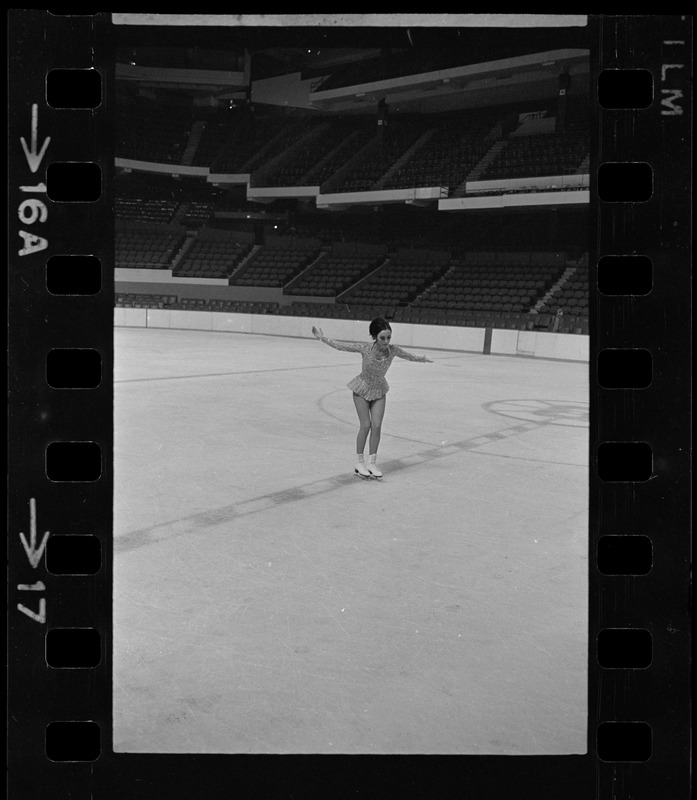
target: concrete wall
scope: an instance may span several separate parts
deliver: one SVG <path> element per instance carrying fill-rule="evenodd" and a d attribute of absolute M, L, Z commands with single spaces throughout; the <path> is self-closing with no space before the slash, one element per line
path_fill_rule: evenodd
<path fill-rule="evenodd" d="M 115 308 L 115 326 L 183 329 L 262 334 L 308 338 L 312 338 L 311 326 L 321 327 L 330 338 L 349 341 L 365 341 L 369 338 L 367 320 L 347 320 L 199 311 L 133 308 Z M 508 355 L 582 362 L 589 362 L 589 337 L 584 335 L 493 329 L 491 339 L 491 355 Z M 399 343 L 406 347 L 423 348 L 481 353 L 484 349 L 485 329 L 396 323 Z"/>

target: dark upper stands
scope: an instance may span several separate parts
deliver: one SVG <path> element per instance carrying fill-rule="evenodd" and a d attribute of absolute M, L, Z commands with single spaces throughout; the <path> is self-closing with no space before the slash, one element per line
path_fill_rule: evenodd
<path fill-rule="evenodd" d="M 349 304 L 385 304 L 392 305 L 409 302 L 421 292 L 447 269 L 451 254 L 446 252 L 419 250 L 400 250 L 387 260 L 386 264 L 373 272 L 356 286 L 340 296 L 340 301 Z"/>
<path fill-rule="evenodd" d="M 331 190 L 342 192 L 356 192 L 372 190 L 374 186 L 392 167 L 396 167 L 399 159 L 406 156 L 407 152 L 428 129 L 428 124 L 426 120 L 415 119 L 405 120 L 390 126 L 376 142 L 371 151 L 351 165 L 347 173 Z"/>
<path fill-rule="evenodd" d="M 278 167 L 261 181 L 261 185 L 270 186 L 319 185 L 337 169 L 367 141 L 375 135 L 374 125 L 368 125 L 352 120 L 337 119 L 322 122 L 319 134 L 303 145 L 288 158 L 283 160 Z"/>
<path fill-rule="evenodd" d="M 193 114 L 190 108 L 152 104 L 143 98 L 131 102 L 119 104 L 116 115 L 115 153 L 118 157 L 162 163 L 180 164 L 187 144 L 193 122 Z"/>
<path fill-rule="evenodd" d="M 177 298 L 174 294 L 155 296 L 156 307 L 201 308 L 283 314 L 369 319 L 381 313 L 396 321 L 433 324 L 478 325 L 587 333 L 588 297 L 588 266 L 568 263 L 563 255 L 522 248 L 516 253 L 473 251 L 491 241 L 510 248 L 535 237 L 521 228 L 527 223 L 507 219 L 504 245 L 491 226 L 480 235 L 469 218 L 460 224 L 470 226 L 468 241 L 455 226 L 409 228 L 411 217 L 404 213 L 401 224 L 388 209 L 358 217 L 349 225 L 323 211 L 324 224 L 293 221 L 293 236 L 266 236 L 265 244 L 252 246 L 252 228 L 244 236 L 210 227 L 221 222 L 214 215 L 223 208 L 260 210 L 213 189 L 201 179 L 180 180 L 174 189 L 150 174 L 137 180 L 134 175 L 116 181 L 116 262 L 118 267 L 173 269 L 177 277 L 229 279 L 230 286 L 284 288 L 284 295 L 304 298 L 291 304 Z M 281 128 L 277 119 L 259 120 L 237 114 L 208 121 L 192 162 L 222 172 L 251 172 L 254 186 L 320 185 L 328 191 L 358 191 L 425 186 L 459 187 L 497 139 L 506 143 L 478 179 L 558 175 L 576 172 L 588 154 L 588 133 L 583 127 L 525 135 L 508 135 L 489 118 L 437 116 L 391 118 L 388 128 L 378 132 L 374 119 L 287 118 Z M 136 120 L 132 110 L 118 120 L 117 154 L 179 164 L 193 124 L 189 113 L 157 115 L 142 106 L 143 115 Z M 309 303 L 304 297 L 337 297 L 336 303 Z M 149 303 L 143 296 L 122 296 L 119 303 Z M 465 240 L 471 250 L 461 251 Z M 571 229 L 559 234 L 562 241 Z"/>
<path fill-rule="evenodd" d="M 309 269 L 287 287 L 284 293 L 292 295 L 336 296 L 374 269 L 384 260 L 387 249 L 383 246 L 336 244 L 331 251 L 325 254 Z"/>
<path fill-rule="evenodd" d="M 231 130 L 231 136 L 225 139 L 222 148 L 209 165 L 212 172 L 229 173 L 244 173 L 252 171 L 281 153 L 295 141 L 311 131 L 315 120 L 288 121 L 281 126 L 278 119 L 270 120 L 260 120 L 250 124 L 237 126 Z"/>
<path fill-rule="evenodd" d="M 488 166 L 480 178 L 482 180 L 575 174 L 589 151 L 588 135 L 575 131 L 566 133 L 551 132 L 525 136 L 511 136 L 496 158 Z"/>
<path fill-rule="evenodd" d="M 549 313 L 555 313 L 560 308 L 564 315 L 588 316 L 589 304 L 589 278 L 588 265 L 575 268 L 568 279 L 563 281 L 559 289 L 548 298 L 540 310 Z"/>
<path fill-rule="evenodd" d="M 252 241 L 240 241 L 240 236 L 232 232 L 204 230 L 192 242 L 175 268 L 173 274 L 180 277 L 228 278 L 239 264 L 252 249 Z"/>
<path fill-rule="evenodd" d="M 231 277 L 230 284 L 240 286 L 283 287 L 316 259 L 320 253 L 320 245 L 318 240 L 280 237 L 252 254 L 240 270 Z"/>
<path fill-rule="evenodd" d="M 184 233 L 180 230 L 170 230 L 161 225 L 159 230 L 156 226 L 149 229 L 145 228 L 133 230 L 117 229 L 115 245 L 116 266 L 130 268 L 165 269 L 171 268 L 172 260 L 177 251 L 184 241 Z"/>
<path fill-rule="evenodd" d="M 178 207 L 179 203 L 175 200 L 152 199 L 123 197 L 115 197 L 115 214 L 118 219 L 129 220 L 140 222 L 166 223 L 170 221 Z"/>
<path fill-rule="evenodd" d="M 397 168 L 384 184 L 385 189 L 433 186 L 447 186 L 451 191 L 460 185 L 475 165 L 486 152 L 490 144 L 484 142 L 484 137 L 489 131 L 488 127 L 471 125 L 469 130 L 461 120 L 442 123 L 433 130 L 430 138 L 404 165 Z"/>
<path fill-rule="evenodd" d="M 469 253 L 451 261 L 450 267 L 443 277 L 427 288 L 411 305 L 417 308 L 426 308 L 456 310 L 524 312 L 529 310 L 560 277 L 565 266 L 565 254 L 547 253 Z"/>

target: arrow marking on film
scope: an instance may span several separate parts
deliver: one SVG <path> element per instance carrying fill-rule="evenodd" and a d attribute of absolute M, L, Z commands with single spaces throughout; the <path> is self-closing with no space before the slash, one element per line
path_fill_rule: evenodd
<path fill-rule="evenodd" d="M 38 104 L 32 104 L 31 139 L 31 149 L 27 145 L 24 137 L 19 137 L 31 172 L 35 173 L 38 169 L 51 139 L 50 136 L 46 138 L 40 150 L 37 153 L 38 137 Z"/>
<path fill-rule="evenodd" d="M 46 622 L 46 602 L 45 598 L 41 598 L 39 602 L 39 612 L 37 613 L 28 608 L 22 604 L 17 605 L 18 610 L 37 622 L 42 624 Z"/>
<path fill-rule="evenodd" d="M 40 544 L 37 549 L 36 514 L 36 504 L 34 498 L 30 498 L 30 537 L 28 542 L 23 532 L 19 534 L 23 546 L 27 554 L 30 563 L 33 568 L 37 567 L 43 553 L 49 535 L 49 531 L 45 532 Z"/>

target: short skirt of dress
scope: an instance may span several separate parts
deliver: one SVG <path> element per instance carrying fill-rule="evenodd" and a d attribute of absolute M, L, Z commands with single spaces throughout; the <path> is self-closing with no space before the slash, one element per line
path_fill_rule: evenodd
<path fill-rule="evenodd" d="M 362 397 L 367 401 L 371 401 L 379 399 L 389 391 L 389 385 L 384 377 L 377 386 L 372 386 L 365 381 L 359 374 L 347 384 L 347 388 L 351 389 L 355 393 Z"/>

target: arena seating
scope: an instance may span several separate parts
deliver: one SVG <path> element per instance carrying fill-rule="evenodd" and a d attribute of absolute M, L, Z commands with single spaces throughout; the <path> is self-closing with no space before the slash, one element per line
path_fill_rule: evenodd
<path fill-rule="evenodd" d="M 226 139 L 223 148 L 210 165 L 211 171 L 223 173 L 237 173 L 250 172 L 281 153 L 291 144 L 311 131 L 315 121 L 300 121 L 279 127 L 278 120 L 259 120 L 249 127 L 241 127 L 235 128 L 231 137 Z"/>
<path fill-rule="evenodd" d="M 588 267 L 584 266 L 576 270 L 568 281 L 564 283 L 556 293 L 546 301 L 540 310 L 549 313 L 556 313 L 560 308 L 565 318 L 559 322 L 564 328 L 569 326 L 568 316 L 587 316 L 589 304 L 589 278 Z"/>
<path fill-rule="evenodd" d="M 162 163 L 180 164 L 190 134 L 193 118 L 191 109 L 152 104 L 140 98 L 138 102 L 120 104 L 116 116 L 115 152 L 118 157 Z"/>
<path fill-rule="evenodd" d="M 223 115 L 222 114 L 215 118 L 207 120 L 192 161 L 193 166 L 209 167 L 214 164 L 226 146 L 239 138 L 243 138 L 246 134 L 243 121 L 236 114 L 231 113 Z"/>
<path fill-rule="evenodd" d="M 158 294 L 116 293 L 116 307 L 155 308 L 178 310 L 223 311 L 234 313 L 278 313 L 279 304 L 274 302 L 223 300 L 219 299 L 178 297 L 177 295 Z"/>
<path fill-rule="evenodd" d="M 206 236 L 203 231 L 187 251 L 175 268 L 173 274 L 178 277 L 228 278 L 235 268 L 252 249 L 252 242 L 240 242 L 234 234 L 228 234 L 218 233 Z"/>
<path fill-rule="evenodd" d="M 359 141 L 364 142 L 366 137 L 354 137 L 353 147 L 341 147 L 342 143 L 353 144 L 349 140 L 355 133 L 366 130 L 365 124 L 340 119 L 324 123 L 321 133 L 280 163 L 275 171 L 263 180 L 263 186 L 319 185 L 321 178 L 320 172 L 312 172 L 311 180 L 303 180 L 323 159 L 333 153 L 339 158 L 339 165 L 332 158 L 328 176 L 340 165 L 342 157 L 344 161 L 354 152 Z M 370 125 L 370 134 L 375 135 L 374 127 Z"/>
<path fill-rule="evenodd" d="M 251 125 L 240 124 L 225 125 L 220 129 L 216 131 L 216 140 L 210 145 L 208 141 L 209 127 L 205 129 L 194 159 L 194 165 L 209 166 L 212 172 L 231 173 L 241 172 L 244 164 L 255 152 L 269 142 L 278 132 L 278 125 L 271 122 L 258 121 Z M 211 147 L 212 158 L 206 159 L 207 163 L 201 163 L 200 154 L 206 152 L 207 145 Z"/>
<path fill-rule="evenodd" d="M 117 229 L 116 234 L 115 248 L 116 266 L 127 268 L 166 269 L 171 268 L 171 261 L 184 240 L 184 233 L 178 230 L 133 228 L 133 229 Z"/>
<path fill-rule="evenodd" d="M 195 200 L 186 204 L 186 210 L 183 217 L 183 223 L 190 227 L 198 228 L 204 225 L 213 218 L 215 210 L 215 203 Z"/>
<path fill-rule="evenodd" d="M 166 223 L 171 220 L 178 206 L 177 201 L 171 200 L 125 197 L 115 197 L 115 215 L 117 219 L 145 222 Z"/>
<path fill-rule="evenodd" d="M 574 174 L 588 153 L 589 147 L 587 134 L 575 131 L 567 133 L 542 133 L 526 136 L 510 137 L 498 155 L 486 169 L 480 179 L 482 180 Z"/>
<path fill-rule="evenodd" d="M 153 308 L 171 308 L 177 303 L 178 299 L 176 295 L 158 294 L 120 293 L 116 293 L 116 307 Z"/>
<path fill-rule="evenodd" d="M 327 154 L 321 163 L 317 162 L 317 166 L 308 178 L 310 185 L 322 185 L 327 181 L 376 135 L 375 127 L 372 122 L 368 125 L 357 123 L 352 124 L 352 134 Z"/>
<path fill-rule="evenodd" d="M 363 245 L 345 245 L 337 244 L 314 265 L 286 288 L 285 294 L 300 295 L 336 296 L 379 265 L 385 259 L 386 247 Z"/>
<path fill-rule="evenodd" d="M 387 189 L 432 186 L 447 186 L 451 192 L 462 183 L 474 166 L 482 157 L 490 145 L 484 143 L 484 137 L 488 130 L 488 126 L 472 127 L 468 130 L 467 125 L 461 118 L 454 121 L 443 121 L 434 130 L 434 134 L 416 154 L 390 176 L 383 186 Z"/>
<path fill-rule="evenodd" d="M 290 121 L 280 128 L 278 120 L 253 119 L 248 112 L 222 113 L 206 122 L 192 161 L 194 166 L 209 167 L 212 172 L 229 173 L 237 173 L 248 171 L 262 164 L 261 160 L 254 162 L 253 158 L 258 155 L 265 160 L 270 160 L 322 122 L 314 119 L 297 122 Z"/>
<path fill-rule="evenodd" d="M 304 317 L 318 319 L 348 319 L 368 321 L 380 315 L 395 323 L 479 327 L 535 331 L 555 331 L 555 314 L 539 314 L 468 310 L 464 311 L 371 305 L 348 306 L 343 304 L 300 302 L 283 305 L 273 302 L 191 298 L 179 298 L 175 295 L 155 294 L 117 293 L 115 307 L 151 308 L 279 315 Z M 576 315 L 564 315 L 563 322 L 556 330 L 561 333 L 588 334 L 588 318 Z"/>
<path fill-rule="evenodd" d="M 450 256 L 448 252 L 420 250 L 400 250 L 382 267 L 372 273 L 355 287 L 340 296 L 340 301 L 349 304 L 385 304 L 392 305 L 409 302 L 425 289 L 430 283 L 446 271 L 449 264 Z"/>
<path fill-rule="evenodd" d="M 179 298 L 175 295 L 118 295 L 117 304 L 165 308 L 200 309 L 365 320 L 382 314 L 395 322 L 587 333 L 589 294 L 587 263 L 576 263 L 570 275 L 565 253 L 462 250 L 463 242 L 476 249 L 498 239 L 494 222 L 482 231 L 468 218 L 465 231 L 440 215 L 415 229 L 410 221 L 417 217 L 383 208 L 379 214 L 333 215 L 315 211 L 288 220 L 286 236 L 266 235 L 266 244 L 253 246 L 254 234 L 249 224 L 244 232 L 218 231 L 213 226 L 239 223 L 214 217 L 222 209 L 259 211 L 259 206 L 235 199 L 231 193 L 183 180 L 166 184 L 161 176 L 118 176 L 116 207 L 116 265 L 120 267 L 170 269 L 177 254 L 176 277 L 227 279 L 231 286 L 283 289 L 286 300 L 300 296 L 304 300 L 287 303 Z M 408 116 L 379 134 L 374 125 L 347 119 L 329 121 L 318 118 L 290 123 L 281 131 L 276 121 L 257 120 L 252 137 L 239 119 L 216 122 L 206 127 L 195 158 L 217 170 L 231 172 L 263 170 L 265 186 L 322 185 L 365 145 L 374 142 L 332 185 L 331 192 L 436 185 L 457 188 L 490 147 L 491 119 L 468 124 L 467 118 L 449 119 L 446 115 L 415 120 Z M 557 175 L 576 171 L 588 153 L 588 131 L 572 128 L 565 133 L 542 132 L 512 136 L 479 179 Z M 544 229 L 538 236 L 513 219 L 506 221 L 505 247 L 545 240 Z M 559 238 L 573 233 L 569 223 L 559 222 Z M 314 297 L 337 301 L 312 303 L 303 298 Z M 182 117 L 181 134 L 189 122 Z M 157 139 L 150 128 L 147 141 Z M 304 135 L 317 134 L 303 144 Z"/>
<path fill-rule="evenodd" d="M 394 312 L 394 305 L 350 305 L 338 303 L 332 303 L 302 302 L 294 301 L 291 305 L 280 305 L 276 313 L 283 315 L 340 319 L 371 320 L 380 315 L 390 319 Z"/>
<path fill-rule="evenodd" d="M 275 302 L 195 299 L 158 295 L 118 295 L 117 305 L 273 314 L 309 317 L 368 320 L 381 315 L 397 323 L 503 328 L 534 331 L 557 331 L 563 333 L 588 334 L 588 285 L 585 270 L 579 269 L 552 301 L 536 310 L 537 300 L 558 282 L 565 265 L 559 253 L 467 253 L 440 263 L 441 276 L 435 278 L 411 303 L 396 297 L 400 288 L 382 293 L 375 287 L 364 293 L 346 293 L 334 302 L 293 301 L 290 305 Z M 407 260 L 403 252 L 393 263 L 398 265 L 394 279 L 400 274 L 413 279 L 414 275 L 405 275 Z M 391 270 L 385 267 L 376 272 L 388 278 Z M 412 254 L 413 267 L 423 260 Z M 246 285 L 266 286 L 257 280 Z M 556 315 L 557 308 L 563 308 L 563 315 Z M 405 290 L 413 289 L 413 285 L 400 287 Z M 425 276 L 423 268 L 419 270 L 421 279 Z"/>
<path fill-rule="evenodd" d="M 266 246 L 257 251 L 242 268 L 240 272 L 233 275 L 230 280 L 230 285 L 247 286 L 276 287 L 284 286 L 314 261 L 320 255 L 320 244 L 315 240 L 293 239 L 289 237 L 276 240 L 273 246 Z"/>
<path fill-rule="evenodd" d="M 376 182 L 387 172 L 428 129 L 428 123 L 423 120 L 401 120 L 399 124 L 395 124 L 386 129 L 383 135 L 372 151 L 353 165 L 349 171 L 333 190 L 340 192 L 358 192 L 371 190 Z"/>
<path fill-rule="evenodd" d="M 459 260 L 453 260 L 446 274 L 423 292 L 412 304 L 415 308 L 426 308 L 459 311 L 490 311 L 520 313 L 528 310 L 560 277 L 566 264 L 560 257 L 555 264 L 553 258 L 557 254 L 518 254 L 468 253 Z"/>

